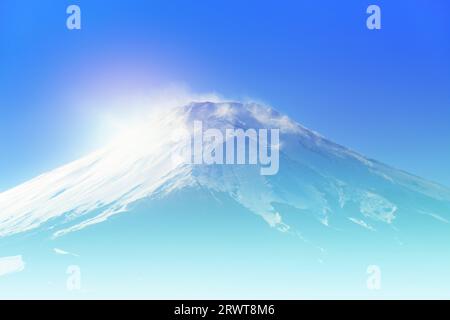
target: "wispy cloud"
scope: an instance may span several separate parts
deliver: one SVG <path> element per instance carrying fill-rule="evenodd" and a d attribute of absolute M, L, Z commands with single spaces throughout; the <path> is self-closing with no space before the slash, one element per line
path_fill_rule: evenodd
<path fill-rule="evenodd" d="M 449 223 L 449 221 L 443 217 L 437 214 L 429 212 L 423 211 L 421 209 L 420 213 L 423 213 L 421 214 L 427 215 L 435 219 L 444 223 Z"/>
<path fill-rule="evenodd" d="M 77 257 L 79 257 L 79 255 L 74 253 L 69 252 L 58 248 L 54 248 L 53 250 L 56 254 L 61 255 L 69 255 Z"/>
<path fill-rule="evenodd" d="M 372 226 L 368 225 L 365 221 L 358 219 L 357 219 L 350 217 L 351 218 L 347 218 L 354 223 L 359 225 L 367 229 L 372 231 L 376 231 Z"/>

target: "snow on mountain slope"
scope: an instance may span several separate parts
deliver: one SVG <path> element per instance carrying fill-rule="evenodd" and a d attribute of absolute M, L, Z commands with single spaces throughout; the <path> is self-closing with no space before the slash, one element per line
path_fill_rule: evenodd
<path fill-rule="evenodd" d="M 400 208 L 421 212 L 442 222 L 449 221 L 450 191 L 440 186 L 366 158 L 357 153 L 336 144 L 307 129 L 271 108 L 251 103 L 218 103 L 202 102 L 177 108 L 149 121 L 145 126 L 135 128 L 110 145 L 85 157 L 37 177 L 21 185 L 0 194 L 0 236 L 7 236 L 37 228 L 45 223 L 55 221 L 54 236 L 59 236 L 105 220 L 112 215 L 127 211 L 131 205 L 141 199 L 161 197 L 185 187 L 199 187 L 213 191 L 226 193 L 242 205 L 262 217 L 272 226 L 284 232 L 292 228 L 283 219 L 283 213 L 276 208 L 282 204 L 311 214 L 324 225 L 328 225 L 337 217 L 348 220 L 370 231 L 376 231 L 376 224 L 392 225 L 395 221 Z M 173 155 L 179 154 L 184 145 L 183 137 L 177 138 L 176 133 L 183 129 L 192 132 L 193 120 L 203 121 L 204 129 L 215 128 L 222 130 L 229 128 L 280 128 L 280 172 L 273 176 L 261 176 L 258 165 L 190 165 L 177 160 Z M 64 219 L 56 222 L 57 217 Z"/>

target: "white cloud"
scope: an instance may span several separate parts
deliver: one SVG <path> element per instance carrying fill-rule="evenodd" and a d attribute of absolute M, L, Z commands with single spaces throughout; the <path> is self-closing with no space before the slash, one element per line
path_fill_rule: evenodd
<path fill-rule="evenodd" d="M 0 258 L 0 276 L 3 276 L 8 274 L 22 271 L 25 267 L 25 264 L 23 260 L 21 255 L 16 256 L 4 257 Z"/>

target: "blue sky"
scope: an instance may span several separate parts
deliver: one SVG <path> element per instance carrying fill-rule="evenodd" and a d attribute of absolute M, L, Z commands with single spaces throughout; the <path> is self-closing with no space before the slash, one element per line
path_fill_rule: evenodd
<path fill-rule="evenodd" d="M 446 0 L 354 1 L 164 1 L 48 0 L 1 0 L 0 5 L 0 149 L 0 190 L 4 190 L 64 163 L 76 159 L 104 143 L 97 133 L 99 124 L 88 98 L 97 96 L 138 96 L 154 89 L 177 84 L 188 86 L 194 92 L 216 92 L 235 99 L 251 97 L 268 103 L 310 128 L 343 145 L 391 165 L 450 186 L 450 145 L 450 3 Z M 82 31 L 69 31 L 66 27 L 66 7 L 77 3 L 82 9 Z M 382 11 L 382 30 L 372 32 L 366 28 L 366 9 L 369 4 L 378 4 Z M 126 111 L 129 106 L 102 106 L 93 107 L 106 112 L 110 108 L 121 108 Z"/>

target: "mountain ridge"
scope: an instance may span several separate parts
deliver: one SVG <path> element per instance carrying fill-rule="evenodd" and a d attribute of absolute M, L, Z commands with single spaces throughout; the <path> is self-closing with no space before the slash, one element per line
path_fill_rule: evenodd
<path fill-rule="evenodd" d="M 135 128 L 111 144 L 80 159 L 39 176 L 0 194 L 0 236 L 7 236 L 32 230 L 55 217 L 65 216 L 64 225 L 55 225 L 55 238 L 106 220 L 113 215 L 126 212 L 131 204 L 146 198 L 164 196 L 176 190 L 195 185 L 230 195 L 234 200 L 261 217 L 271 226 L 283 232 L 289 231 L 293 227 L 283 222 L 283 213 L 275 208 L 277 203 L 308 211 L 327 227 L 337 214 L 370 231 L 374 231 L 379 223 L 393 225 L 399 212 L 406 208 L 427 212 L 429 216 L 444 222 L 450 220 L 440 213 L 450 208 L 450 192 L 444 187 L 367 158 L 352 150 L 335 143 L 304 127 L 272 108 L 253 103 L 225 102 L 195 102 L 170 110 L 143 127 Z M 202 120 L 206 128 L 280 128 L 280 172 L 272 177 L 263 177 L 258 172 L 258 166 L 188 165 L 174 162 L 171 155 L 180 151 L 180 141 L 173 140 L 173 133 L 181 128 L 188 129 L 194 120 Z M 74 225 L 69 224 L 98 210 L 98 214 Z M 417 198 L 417 203 L 412 205 L 404 201 L 403 197 Z M 344 213 L 348 207 L 352 208 L 351 213 Z"/>

